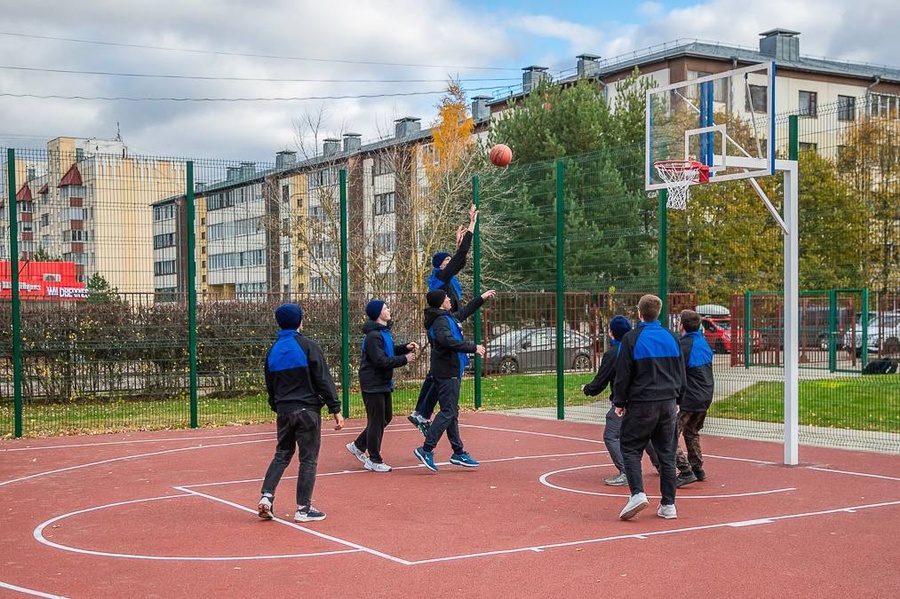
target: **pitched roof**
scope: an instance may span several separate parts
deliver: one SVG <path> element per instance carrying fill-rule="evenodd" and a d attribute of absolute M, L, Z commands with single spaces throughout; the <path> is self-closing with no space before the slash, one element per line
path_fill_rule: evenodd
<path fill-rule="evenodd" d="M 19 190 L 16 195 L 16 201 L 30 201 L 33 199 L 31 189 L 26 182 Z"/>
<path fill-rule="evenodd" d="M 58 187 L 73 185 L 79 186 L 84 185 L 79 171 L 77 165 L 73 165 L 66 173 L 61 180 Z"/>

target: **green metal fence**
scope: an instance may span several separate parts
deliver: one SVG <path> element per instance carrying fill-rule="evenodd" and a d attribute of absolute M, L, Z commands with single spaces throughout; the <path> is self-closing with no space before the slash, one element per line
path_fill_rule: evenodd
<path fill-rule="evenodd" d="M 299 301 L 305 310 L 304 332 L 323 345 L 349 415 L 363 415 L 355 379 L 364 306 L 371 297 L 385 298 L 393 310 L 395 337 L 425 344 L 421 322 L 424 282 L 432 251 L 454 249 L 454 231 L 471 202 L 483 211 L 474 248 L 461 278 L 466 300 L 489 288 L 500 291 L 465 328 L 466 335 L 488 344 L 489 355 L 475 364 L 463 387 L 464 405 L 486 409 L 543 410 L 554 417 L 600 419 L 608 405 L 582 395 L 606 343 L 605 325 L 615 313 L 636 319 L 637 298 L 649 292 L 666 296 L 665 323 L 674 329 L 679 310 L 711 303 L 729 307 L 729 343 L 715 359 L 716 400 L 710 412 L 709 432 L 778 439 L 782 414 L 782 235 L 752 191 L 738 182 L 694 187 L 687 211 L 665 212 L 663 198 L 643 192 L 643 160 L 637 148 L 622 148 L 504 169 L 485 167 L 463 174 L 464 183 L 443 208 L 395 159 L 354 160 L 351 154 L 293 164 L 256 164 L 113 154 L 61 144 L 45 150 L 7 150 L 4 197 L 8 224 L 0 248 L 10 284 L 0 301 L 3 368 L 0 378 L 0 437 L 268 421 L 270 415 L 262 392 L 262 357 L 274 337 L 272 310 L 282 301 Z M 897 258 L 900 224 L 897 178 L 891 178 L 889 151 L 857 151 L 872 139 L 889 139 L 897 121 L 888 121 L 863 140 L 844 119 L 844 109 L 821 107 L 816 119 L 800 118 L 799 142 L 820 144 L 800 152 L 801 283 L 805 290 L 801 302 L 801 441 L 842 443 L 849 434 L 855 446 L 896 448 L 900 420 L 898 376 L 861 376 L 864 366 L 877 359 L 895 359 L 890 315 L 900 310 Z M 402 415 L 413 408 L 428 360 L 396 372 L 395 412 Z M 861 176 L 872 155 L 879 159 L 877 182 Z M 778 205 L 780 179 L 760 181 Z M 779 119 L 779 131 L 787 132 L 788 116 Z"/>

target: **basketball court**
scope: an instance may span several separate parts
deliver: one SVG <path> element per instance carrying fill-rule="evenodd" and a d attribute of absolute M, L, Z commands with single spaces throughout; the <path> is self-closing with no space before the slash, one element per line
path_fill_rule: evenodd
<path fill-rule="evenodd" d="M 895 539 L 900 532 L 900 464 L 894 456 L 805 447 L 801 466 L 783 466 L 780 444 L 705 437 L 707 480 L 678 490 L 676 521 L 657 518 L 658 476 L 645 463 L 645 484 L 652 505 L 630 522 L 617 519 L 629 495 L 626 487 L 606 487 L 600 481 L 614 469 L 602 443 L 600 425 L 464 412 L 461 431 L 467 447 L 483 465 L 472 470 L 449 465 L 446 440 L 438 448 L 439 472 L 431 473 L 411 454 L 422 436 L 405 422 L 394 422 L 386 431 L 384 453 L 393 473 L 368 472 L 344 447 L 365 423 L 351 420 L 346 430 L 324 432 L 314 504 L 329 515 L 324 521 L 300 525 L 292 522 L 294 478 L 286 475 L 277 492 L 275 521 L 260 521 L 255 510 L 261 479 L 274 450 L 274 426 L 7 441 L 0 446 L 3 556 L 0 596 L 89 597 L 266 596 L 290 590 L 305 596 L 535 596 L 612 593 L 624 596 L 671 596 L 677 580 L 678 594 L 758 596 L 779 586 L 785 596 L 889 596 L 898 585 Z"/>

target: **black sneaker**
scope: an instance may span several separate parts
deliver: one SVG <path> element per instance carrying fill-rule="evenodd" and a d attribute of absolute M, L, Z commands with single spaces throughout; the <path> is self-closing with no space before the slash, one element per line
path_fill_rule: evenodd
<path fill-rule="evenodd" d="M 706 477 L 705 471 L 701 468 L 693 468 L 692 471 L 698 481 L 703 481 L 707 478 Z"/>
<path fill-rule="evenodd" d="M 676 479 L 676 487 L 679 488 L 683 486 L 697 481 L 698 479 L 692 471 L 686 471 L 688 472 L 679 473 Z"/>

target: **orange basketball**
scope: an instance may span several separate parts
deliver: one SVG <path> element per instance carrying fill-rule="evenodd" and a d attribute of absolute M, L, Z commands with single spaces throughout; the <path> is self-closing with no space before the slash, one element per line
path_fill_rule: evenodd
<path fill-rule="evenodd" d="M 504 167 L 509 165 L 513 157 L 511 149 L 507 146 L 503 144 L 497 144 L 492 147 L 489 154 L 489 158 L 492 164 L 499 167 Z"/>

